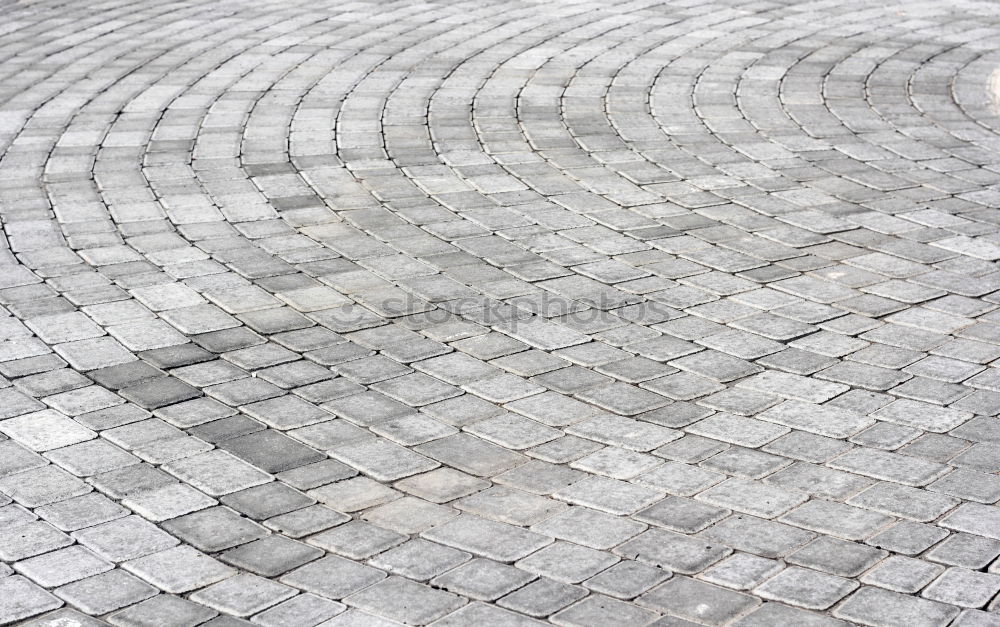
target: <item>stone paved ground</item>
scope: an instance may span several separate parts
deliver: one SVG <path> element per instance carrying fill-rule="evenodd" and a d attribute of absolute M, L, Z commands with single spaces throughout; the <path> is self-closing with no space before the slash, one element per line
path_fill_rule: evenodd
<path fill-rule="evenodd" d="M 970 0 L 920 2 L 684 0 L 443 2 L 295 0 L 240 2 L 0 0 L 0 338 L 0 624 L 286 626 L 487 625 L 994 626 L 1000 624 L 1000 267 L 1000 120 L 988 87 L 1000 60 L 1000 4 Z"/>

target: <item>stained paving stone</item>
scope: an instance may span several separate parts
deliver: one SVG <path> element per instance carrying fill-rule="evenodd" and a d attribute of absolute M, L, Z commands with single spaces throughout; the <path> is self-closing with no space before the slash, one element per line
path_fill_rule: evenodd
<path fill-rule="evenodd" d="M 708 14 L 672 0 L 590 7 L 569 3 L 310 4 L 295 0 L 236 7 L 111 2 L 85 9 L 46 0 L 12 8 L 0 41 L 7 99 L 0 121 L 0 559 L 0 586 L 15 587 L 16 601 L 0 591 L 0 624 L 98 623 L 208 625 L 558 624 L 563 625 L 979 625 L 996 615 L 1000 420 L 997 171 L 991 56 L 982 52 L 997 13 L 985 3 L 798 6 L 727 0 Z"/>

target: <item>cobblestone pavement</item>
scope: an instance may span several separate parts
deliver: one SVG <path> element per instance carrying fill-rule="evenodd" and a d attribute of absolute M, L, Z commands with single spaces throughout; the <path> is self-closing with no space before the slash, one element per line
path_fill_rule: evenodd
<path fill-rule="evenodd" d="M 285 626 L 478 625 L 1000 626 L 1000 188 L 1000 112 L 990 91 L 1000 64 L 1000 3 L 969 0 L 922 2 L 684 0 L 448 2 L 295 0 L 240 2 L 0 0 L 0 624 Z"/>

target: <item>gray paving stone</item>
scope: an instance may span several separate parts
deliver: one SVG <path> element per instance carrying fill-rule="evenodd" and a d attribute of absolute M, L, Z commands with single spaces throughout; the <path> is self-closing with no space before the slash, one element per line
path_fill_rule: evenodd
<path fill-rule="evenodd" d="M 219 556 L 221 560 L 245 570 L 267 577 L 275 577 L 323 556 L 323 551 L 280 535 L 271 535 L 229 550 Z"/>

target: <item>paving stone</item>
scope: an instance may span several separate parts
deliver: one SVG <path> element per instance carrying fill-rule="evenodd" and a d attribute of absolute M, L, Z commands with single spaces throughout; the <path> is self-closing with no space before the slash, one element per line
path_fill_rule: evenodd
<path fill-rule="evenodd" d="M 811 543 L 784 558 L 789 563 L 804 566 L 817 570 L 845 577 L 854 577 L 865 571 L 888 555 L 887 552 L 857 543 L 847 542 L 826 536 L 821 536 Z"/>
<path fill-rule="evenodd" d="M 74 622 L 82 627 L 99 627 L 107 623 L 72 609 L 67 608 L 63 608 L 24 623 L 33 627 L 53 627 L 63 622 L 70 621 Z"/>
<path fill-rule="evenodd" d="M 617 626 L 640 624 L 647 624 L 657 618 L 658 613 L 601 595 L 591 595 L 586 598 L 553 615 L 550 619 L 555 624 L 575 627 L 592 624 L 612 625 Z"/>
<path fill-rule="evenodd" d="M 521 558 L 551 543 L 551 539 L 540 534 L 503 523 L 489 520 L 468 514 L 464 514 L 421 534 L 423 538 L 446 545 L 484 557 L 502 562 L 511 562 Z"/>
<path fill-rule="evenodd" d="M 73 537 L 86 547 L 105 559 L 116 562 L 121 562 L 164 550 L 177 545 L 179 541 L 138 516 L 129 516 L 74 532 Z"/>
<path fill-rule="evenodd" d="M 783 566 L 780 562 L 747 553 L 735 553 L 703 572 L 702 576 L 705 580 L 715 584 L 739 590 L 747 590 L 755 587 L 781 570 Z"/>
<path fill-rule="evenodd" d="M 757 605 L 759 601 L 752 596 L 722 588 L 686 577 L 675 577 L 644 594 L 636 601 L 641 605 L 663 611 L 673 615 L 711 625 L 722 625 Z"/>
<path fill-rule="evenodd" d="M 11 562 L 27 558 L 67 546 L 73 543 L 71 538 L 48 523 L 41 521 L 13 526 L 0 530 L 0 559 Z"/>
<path fill-rule="evenodd" d="M 129 511 L 101 494 L 91 493 L 40 507 L 35 510 L 38 515 L 62 531 L 69 532 L 90 527 L 129 515 Z"/>
<path fill-rule="evenodd" d="M 831 438 L 844 439 L 875 423 L 871 418 L 846 410 L 796 401 L 787 401 L 756 416 L 760 419 Z"/>
<path fill-rule="evenodd" d="M 536 576 L 524 571 L 489 559 L 475 558 L 434 578 L 429 584 L 457 594 L 485 601 L 492 601 L 531 582 Z"/>
<path fill-rule="evenodd" d="M 558 541 L 515 563 L 520 569 L 570 584 L 578 583 L 606 569 L 618 561 L 616 558 L 606 553 L 567 542 Z"/>
<path fill-rule="evenodd" d="M 248 616 L 263 610 L 295 595 L 297 591 L 282 584 L 250 574 L 239 574 L 195 592 L 188 598 L 197 602 L 230 615 L 239 616 Z"/>
<path fill-rule="evenodd" d="M 146 599 L 158 593 L 156 588 L 120 569 L 115 569 L 62 586 L 54 591 L 56 595 L 87 614 L 102 615 Z"/>
<path fill-rule="evenodd" d="M 862 587 L 833 611 L 834 615 L 849 621 L 872 625 L 902 625 L 906 624 L 931 626 L 948 624 L 959 612 L 958 608 L 939 603 L 873 587 Z"/>
<path fill-rule="evenodd" d="M 954 533 L 925 554 L 926 559 L 934 562 L 971 569 L 981 569 L 994 560 L 1000 553 L 1000 543 L 996 540 L 966 533 Z"/>
<path fill-rule="evenodd" d="M 27 579 L 18 575 L 0 578 L 0 618 L 6 623 L 13 623 L 52 610 L 61 606 L 63 601 Z"/>
<path fill-rule="evenodd" d="M 222 561 L 266 577 L 275 577 L 325 555 L 322 550 L 279 535 L 271 535 L 226 551 L 219 557 Z"/>
<path fill-rule="evenodd" d="M 776 558 L 781 557 L 802 546 L 817 536 L 815 533 L 780 523 L 745 515 L 734 515 L 700 532 L 699 536 L 723 543 L 735 549 L 751 553 L 768 558 Z"/>
<path fill-rule="evenodd" d="M 651 488 L 609 478 L 591 476 L 556 492 L 553 497 L 573 504 L 586 506 L 618 515 L 631 514 L 648 505 L 662 498 L 663 494 Z"/>
<path fill-rule="evenodd" d="M 805 610 L 771 602 L 766 602 L 748 614 L 732 623 L 741 627 L 750 627 L 779 624 L 793 624 L 814 627 L 844 627 L 847 623 L 830 617 L 822 613 Z"/>
<path fill-rule="evenodd" d="M 0 432 L 34 451 L 41 452 L 66 446 L 85 441 L 97 437 L 94 432 L 80 425 L 71 419 L 53 410 L 43 410 L 0 422 Z"/>
<path fill-rule="evenodd" d="M 181 593 L 205 586 L 233 575 L 236 571 L 205 554 L 190 547 L 179 546 L 131 560 L 123 564 L 124 568 L 165 591 L 175 593 Z"/>
<path fill-rule="evenodd" d="M 464 604 L 463 600 L 458 596 L 398 577 L 389 577 L 367 589 L 356 593 L 346 598 L 345 603 L 351 606 L 359 607 L 375 614 L 410 624 L 426 624 L 451 612 Z"/>
<path fill-rule="evenodd" d="M 863 540 L 895 520 L 891 517 L 840 503 L 816 499 L 808 502 L 781 517 L 781 521 L 822 533 L 829 534 L 851 540 Z"/>
<path fill-rule="evenodd" d="M 615 548 L 615 553 L 625 558 L 633 559 L 676 572 L 691 574 L 699 572 L 732 552 L 730 548 L 661 529 L 650 529 Z"/>
<path fill-rule="evenodd" d="M 622 518 L 586 507 L 572 507 L 533 526 L 532 530 L 547 535 L 597 549 L 609 549 L 623 542 L 645 530 L 646 525 L 626 518 Z"/>
<path fill-rule="evenodd" d="M 199 549 L 213 553 L 266 536 L 266 530 L 249 520 L 241 517 L 236 512 L 224 507 L 214 507 L 168 520 L 163 526 L 171 534 Z"/>
<path fill-rule="evenodd" d="M 225 452 L 216 450 L 175 461 L 164 465 L 164 469 L 212 496 L 219 496 L 264 483 L 272 479 L 269 475 Z"/>
<path fill-rule="evenodd" d="M 438 620 L 434 624 L 443 627 L 454 627 L 465 624 L 504 624 L 532 626 L 545 624 L 514 613 L 489 605 L 473 602 Z"/>
<path fill-rule="evenodd" d="M 907 518 L 919 522 L 930 522 L 956 505 L 958 500 L 918 489 L 887 482 L 881 482 L 848 499 L 849 504 L 895 516 Z"/>
<path fill-rule="evenodd" d="M 864 583 L 906 594 L 911 594 L 919 591 L 944 571 L 944 567 L 915 559 L 897 555 L 892 555 L 875 568 L 863 575 L 859 580 Z"/>
<path fill-rule="evenodd" d="M 544 578 L 538 578 L 533 582 L 505 596 L 496 602 L 499 606 L 531 616 L 540 618 L 550 615 L 587 595 L 587 591 L 581 588 L 561 583 Z"/>
<path fill-rule="evenodd" d="M 253 618 L 253 622 L 268 627 L 276 627 L 281 625 L 293 623 L 298 625 L 313 626 L 321 623 L 343 612 L 347 608 L 342 604 L 327 600 L 308 593 L 298 595 L 286 601 L 257 614 Z"/>

